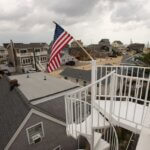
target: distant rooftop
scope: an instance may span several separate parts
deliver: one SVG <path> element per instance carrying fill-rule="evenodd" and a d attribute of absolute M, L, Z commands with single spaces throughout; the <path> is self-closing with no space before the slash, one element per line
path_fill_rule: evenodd
<path fill-rule="evenodd" d="M 21 91 L 26 97 L 29 101 L 42 98 L 44 97 L 53 95 L 64 91 L 78 87 L 79 86 L 69 81 L 64 80 L 53 77 L 48 74 L 40 72 L 35 72 L 37 73 L 32 73 L 28 74 L 18 75 L 11 76 L 8 78 L 13 79 L 17 79 L 20 86 L 18 87 Z M 46 80 L 43 79 L 46 77 Z M 26 77 L 29 76 L 29 78 Z"/>
<path fill-rule="evenodd" d="M 91 82 L 91 70 L 86 70 L 76 69 L 68 67 L 66 68 L 59 74 L 64 77 L 69 77 L 77 79 L 81 79 L 82 80 Z M 99 66 L 97 72 L 98 79 L 101 77 L 105 76 L 106 72 L 106 67 L 99 68 Z M 110 71 L 110 69 L 108 66 L 107 71 Z"/>
<path fill-rule="evenodd" d="M 48 44 L 46 43 L 14 43 L 14 47 L 17 48 L 36 48 L 34 47 L 39 48 L 40 48 Z M 4 43 L 3 45 L 6 49 L 10 43 Z"/>

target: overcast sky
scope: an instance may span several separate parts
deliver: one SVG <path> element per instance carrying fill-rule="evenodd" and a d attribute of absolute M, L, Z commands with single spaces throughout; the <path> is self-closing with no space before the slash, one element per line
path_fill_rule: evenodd
<path fill-rule="evenodd" d="M 53 20 L 57 22 L 69 32 L 76 39 L 80 39 L 86 44 L 97 43 L 103 38 L 109 38 L 112 43 L 115 40 L 120 40 L 126 44 L 130 43 L 130 38 L 134 42 L 142 42 L 147 43 L 150 39 L 150 1 L 148 0 L 0 0 L 0 44 L 7 42 L 11 39 L 15 42 L 45 42 L 49 43 L 53 38 L 54 31 L 55 27 L 52 22 Z"/>

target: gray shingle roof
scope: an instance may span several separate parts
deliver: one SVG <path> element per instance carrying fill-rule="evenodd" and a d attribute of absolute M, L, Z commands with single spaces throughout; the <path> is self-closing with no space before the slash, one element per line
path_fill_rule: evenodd
<path fill-rule="evenodd" d="M 58 119 L 59 120 L 63 121 L 64 122 L 66 121 L 65 110 L 65 101 L 64 96 L 63 96 L 56 98 L 46 102 L 41 103 L 35 106 L 37 107 L 42 111 L 48 114 L 53 117 Z"/>
<path fill-rule="evenodd" d="M 3 150 L 4 148 L 7 144 L 15 132 L 18 128 L 22 121 L 23 121 L 27 114 L 30 110 L 29 104 L 28 106 L 25 101 L 25 99 L 23 102 L 23 98 L 17 89 L 15 88 L 11 91 L 10 92 L 10 87 L 9 83 L 6 78 L 5 76 L 4 78 L 0 79 L 0 150 Z M 22 98 L 22 102 L 21 100 Z"/>
<path fill-rule="evenodd" d="M 77 85 L 71 82 L 57 78 L 53 77 L 48 74 L 40 72 L 35 72 L 37 73 L 32 73 L 28 74 L 29 76 L 29 78 L 27 78 L 27 74 L 19 75 L 10 76 L 10 79 L 17 79 L 20 86 L 18 87 L 20 90 L 26 97 L 29 101 L 38 99 L 55 94 L 68 90 L 73 88 L 78 87 Z M 44 77 L 46 77 L 46 80 L 44 80 Z"/>
<path fill-rule="evenodd" d="M 63 71 L 59 74 L 65 77 L 71 77 L 77 79 L 79 79 L 87 81 L 91 81 L 91 70 L 87 70 L 75 69 L 68 67 L 69 68 L 65 68 L 64 71 Z"/>

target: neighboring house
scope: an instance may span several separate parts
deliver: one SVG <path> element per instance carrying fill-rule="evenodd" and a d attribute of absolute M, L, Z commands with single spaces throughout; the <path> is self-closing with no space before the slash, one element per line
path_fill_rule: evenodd
<path fill-rule="evenodd" d="M 110 53 L 112 52 L 112 47 L 110 43 L 109 39 L 103 39 L 101 40 L 100 41 L 98 44 L 92 44 L 88 46 L 88 48 L 94 51 L 97 51 L 103 53 L 101 52 Z"/>
<path fill-rule="evenodd" d="M 123 43 L 120 41 L 114 41 L 112 44 L 112 46 L 118 48 L 123 46 Z"/>
<path fill-rule="evenodd" d="M 119 52 L 123 52 L 121 53 L 125 52 L 126 49 L 124 45 L 121 41 L 115 41 L 112 43 L 112 47 L 117 49 L 118 51 Z"/>
<path fill-rule="evenodd" d="M 0 79 L 0 87 L 0 149 L 3 150 L 62 150 L 60 149 L 69 150 L 73 150 L 77 149 L 77 141 L 71 137 L 66 135 L 66 128 L 65 119 L 66 121 L 65 112 L 65 108 L 64 95 L 68 92 L 80 87 L 68 81 L 63 80 L 55 78 L 41 72 L 36 73 L 19 75 L 17 75 L 8 77 L 4 76 Z"/>
<path fill-rule="evenodd" d="M 2 46 L 0 46 L 0 64 L 3 63 L 7 63 L 8 59 L 8 53 L 7 49 Z"/>
<path fill-rule="evenodd" d="M 110 55 L 111 53 L 112 55 L 112 47 L 109 41 L 109 39 L 103 39 L 97 44 L 93 44 L 86 46 L 84 46 L 84 50 L 85 48 L 89 54 L 94 58 L 106 57 Z M 69 54 L 71 54 L 71 55 L 76 57 L 79 61 L 80 60 L 84 61 L 89 59 L 85 53 L 82 49 L 77 43 L 76 45 L 74 41 L 73 43 L 74 43 L 69 49 Z M 81 41 L 79 42 L 81 46 L 83 46 L 82 42 Z"/>
<path fill-rule="evenodd" d="M 39 64 L 43 65 L 45 68 L 48 62 L 48 52 L 49 46 L 45 43 L 31 43 L 27 44 L 21 43 L 14 43 L 13 46 L 9 43 L 5 43 L 4 46 L 4 47 L 8 49 L 8 61 L 12 66 L 16 67 L 17 72 L 26 72 L 30 70 L 35 69 L 41 70 L 41 67 L 40 69 Z"/>
<path fill-rule="evenodd" d="M 109 39 L 103 39 L 99 42 L 100 50 L 101 51 L 110 52 L 111 54 L 112 50 L 112 49 Z"/>
<path fill-rule="evenodd" d="M 61 64 L 64 65 L 68 62 L 70 61 L 74 61 L 74 62 L 78 60 L 73 56 L 72 57 L 69 53 L 69 45 L 68 45 L 64 48 L 63 49 L 61 52 Z"/>
<path fill-rule="evenodd" d="M 131 44 L 127 47 L 128 51 L 134 50 L 135 51 L 138 53 L 143 52 L 145 45 L 140 43 L 133 43 Z"/>
<path fill-rule="evenodd" d="M 69 54 L 68 51 L 61 51 L 61 64 L 64 65 L 68 62 L 71 61 L 75 61 L 73 62 L 77 61 L 77 59 Z"/>

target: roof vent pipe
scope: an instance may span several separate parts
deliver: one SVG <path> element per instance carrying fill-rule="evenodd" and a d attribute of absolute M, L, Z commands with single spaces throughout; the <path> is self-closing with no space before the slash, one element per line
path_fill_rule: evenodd
<path fill-rule="evenodd" d="M 27 74 L 27 78 L 29 78 L 29 74 Z"/>
<path fill-rule="evenodd" d="M 44 76 L 44 80 L 47 80 L 46 76 Z"/>

